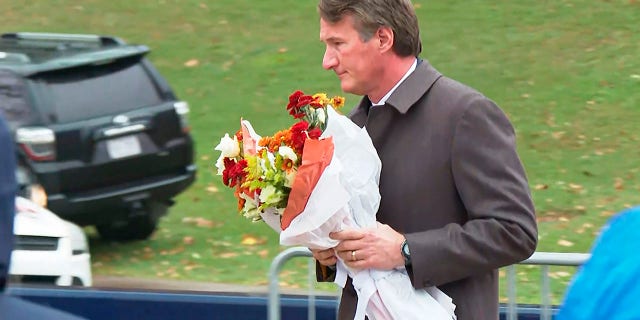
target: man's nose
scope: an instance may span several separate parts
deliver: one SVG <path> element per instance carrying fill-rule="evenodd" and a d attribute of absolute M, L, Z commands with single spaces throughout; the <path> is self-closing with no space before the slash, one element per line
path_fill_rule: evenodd
<path fill-rule="evenodd" d="M 322 62 L 322 65 L 324 69 L 329 70 L 333 68 L 337 65 L 337 59 L 335 55 L 330 51 L 332 50 L 327 49 L 324 54 Z"/>

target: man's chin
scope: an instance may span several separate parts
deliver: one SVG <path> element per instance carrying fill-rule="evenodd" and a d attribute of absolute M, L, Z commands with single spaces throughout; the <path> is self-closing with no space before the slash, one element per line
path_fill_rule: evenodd
<path fill-rule="evenodd" d="M 353 85 L 347 82 L 343 81 L 341 83 L 341 88 L 343 92 L 352 94 L 357 95 L 364 95 L 358 91 Z"/>

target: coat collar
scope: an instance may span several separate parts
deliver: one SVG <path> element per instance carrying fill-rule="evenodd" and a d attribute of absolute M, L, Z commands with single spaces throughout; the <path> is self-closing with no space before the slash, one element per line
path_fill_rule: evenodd
<path fill-rule="evenodd" d="M 421 98 L 442 75 L 425 60 L 419 59 L 415 71 L 405 79 L 403 83 L 396 89 L 386 102 L 385 106 L 389 106 L 394 108 L 399 112 L 403 114 L 407 113 L 410 108 Z M 349 114 L 354 122 L 360 126 L 364 126 L 371 103 L 367 96 L 364 96 L 357 107 Z"/>

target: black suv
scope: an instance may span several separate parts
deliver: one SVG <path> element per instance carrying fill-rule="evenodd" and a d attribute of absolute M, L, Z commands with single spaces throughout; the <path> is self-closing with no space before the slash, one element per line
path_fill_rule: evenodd
<path fill-rule="evenodd" d="M 127 44 L 118 38 L 108 36 L 40 33 L 5 33 L 0 36 L 0 111 L 8 122 L 15 136 L 19 168 L 17 174 L 23 195 L 43 204 L 63 218 L 81 225 L 95 225 L 102 238 L 117 240 L 146 239 L 155 229 L 159 219 L 172 203 L 172 198 L 187 188 L 195 180 L 196 168 L 193 162 L 193 144 L 186 118 L 189 109 L 187 103 L 178 99 L 168 84 L 145 57 L 149 50 L 147 46 Z"/>

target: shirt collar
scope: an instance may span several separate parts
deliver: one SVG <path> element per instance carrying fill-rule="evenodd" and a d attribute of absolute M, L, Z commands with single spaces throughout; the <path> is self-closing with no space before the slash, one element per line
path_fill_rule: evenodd
<path fill-rule="evenodd" d="M 377 106 L 384 105 L 388 99 L 391 95 L 406 78 L 416 69 L 417 63 L 417 59 L 415 59 L 411 66 L 403 76 L 391 89 L 387 94 L 382 97 L 380 101 L 376 103 L 372 103 L 372 106 Z"/>

